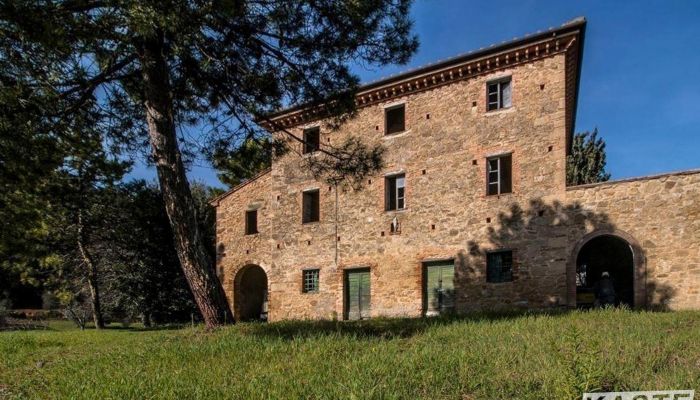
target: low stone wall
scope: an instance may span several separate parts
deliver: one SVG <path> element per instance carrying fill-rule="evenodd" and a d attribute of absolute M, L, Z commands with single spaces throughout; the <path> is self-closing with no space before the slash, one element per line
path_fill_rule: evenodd
<path fill-rule="evenodd" d="M 577 248 L 598 231 L 616 234 L 629 242 L 635 253 L 636 281 L 635 288 L 638 296 L 635 302 L 642 306 L 676 309 L 700 309 L 700 170 L 690 171 L 567 188 L 566 201 L 579 209 L 579 216 L 595 214 L 603 221 L 599 226 L 571 224 L 568 232 L 570 257 L 568 275 L 572 276 Z"/>

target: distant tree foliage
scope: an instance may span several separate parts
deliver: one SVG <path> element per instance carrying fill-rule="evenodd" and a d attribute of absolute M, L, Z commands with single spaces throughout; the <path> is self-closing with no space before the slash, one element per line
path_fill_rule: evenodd
<path fill-rule="evenodd" d="M 219 171 L 217 175 L 220 181 L 230 187 L 235 186 L 252 177 L 271 166 L 272 157 L 275 152 L 275 146 L 278 146 L 277 152 L 282 152 L 281 148 L 268 138 L 259 139 L 253 138 L 245 139 L 239 147 L 231 148 L 228 146 L 217 147 L 211 152 L 210 159 L 214 167 Z"/>
<path fill-rule="evenodd" d="M 605 143 L 603 139 L 598 137 L 597 127 L 592 133 L 588 132 L 576 133 L 573 138 L 571 153 L 567 158 L 567 166 L 566 173 L 567 185 L 572 186 L 592 183 L 603 182 L 609 180 L 611 175 L 605 171 L 606 161 Z"/>

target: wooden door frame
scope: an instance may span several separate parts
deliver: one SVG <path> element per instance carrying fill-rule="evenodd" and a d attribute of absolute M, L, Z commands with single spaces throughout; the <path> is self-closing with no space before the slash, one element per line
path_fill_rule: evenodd
<path fill-rule="evenodd" d="M 356 268 L 343 269 L 343 320 L 349 320 L 349 296 L 348 277 L 350 273 L 357 272 L 365 272 L 369 273 L 370 281 L 370 305 L 372 296 L 371 289 L 372 286 L 371 281 L 371 267 L 358 267 Z"/>
<path fill-rule="evenodd" d="M 444 262 L 443 266 L 444 265 L 452 264 L 453 270 L 453 286 L 456 280 L 457 264 L 457 260 L 454 258 L 444 258 L 446 259 L 429 260 L 425 260 L 421 262 L 422 275 L 422 286 L 421 290 L 422 302 L 422 308 L 421 315 L 425 317 L 428 311 L 427 286 L 428 282 L 427 275 L 428 268 L 428 264 L 435 263 L 439 263 Z M 441 306 L 438 310 L 439 314 L 442 314 Z M 452 307 L 456 308 L 456 295 L 455 298 L 455 303 Z"/>

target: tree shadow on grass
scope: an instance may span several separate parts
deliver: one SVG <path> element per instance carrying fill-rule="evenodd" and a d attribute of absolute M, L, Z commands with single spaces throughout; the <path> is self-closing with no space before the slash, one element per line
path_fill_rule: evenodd
<path fill-rule="evenodd" d="M 294 321 L 283 321 L 271 323 L 245 323 L 239 325 L 239 332 L 249 335 L 276 338 L 288 340 L 322 336 L 345 336 L 357 338 L 375 339 L 393 339 L 408 338 L 421 333 L 431 328 L 467 322 L 482 322 L 515 321 L 519 319 L 541 316 L 560 316 L 570 312 L 566 309 L 553 309 L 549 310 L 505 310 L 489 312 L 474 312 L 462 315 L 445 315 L 434 317 L 410 318 L 377 318 L 359 321 L 308 320 Z"/>

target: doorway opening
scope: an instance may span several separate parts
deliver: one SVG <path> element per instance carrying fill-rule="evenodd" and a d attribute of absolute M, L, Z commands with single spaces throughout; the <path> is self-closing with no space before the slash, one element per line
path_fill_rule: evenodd
<path fill-rule="evenodd" d="M 237 274 L 235 280 L 234 302 L 235 316 L 237 321 L 267 321 L 268 317 L 268 280 L 265 272 L 259 265 L 248 265 L 240 270 Z"/>
<path fill-rule="evenodd" d="M 423 307 L 425 316 L 433 316 L 452 312 L 454 309 L 454 279 L 455 271 L 454 260 L 444 260 L 442 261 L 433 261 L 423 263 Z"/>
<path fill-rule="evenodd" d="M 348 270 L 345 273 L 345 282 L 344 286 L 345 290 L 345 319 L 352 320 L 368 319 L 370 317 L 371 299 L 370 270 L 367 268 Z"/>
<path fill-rule="evenodd" d="M 629 242 L 618 236 L 610 234 L 603 234 L 595 237 L 586 242 L 579 250 L 576 261 L 576 306 L 585 308 L 603 304 L 625 305 L 635 307 L 635 263 L 633 249 Z M 614 291 L 608 289 L 611 285 Z"/>

